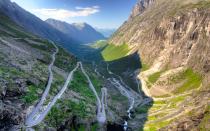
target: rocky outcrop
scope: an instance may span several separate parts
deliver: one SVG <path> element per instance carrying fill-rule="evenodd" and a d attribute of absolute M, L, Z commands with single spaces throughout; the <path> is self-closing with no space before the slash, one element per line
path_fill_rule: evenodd
<path fill-rule="evenodd" d="M 139 0 L 135 6 L 134 7 L 131 14 L 129 19 L 131 20 L 133 18 L 137 16 L 142 14 L 145 10 L 151 6 L 151 4 L 153 4 L 155 0 Z"/>

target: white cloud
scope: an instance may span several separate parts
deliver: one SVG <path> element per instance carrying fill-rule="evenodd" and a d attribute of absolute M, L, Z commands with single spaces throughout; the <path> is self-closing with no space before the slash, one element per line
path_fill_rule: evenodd
<path fill-rule="evenodd" d="M 57 9 L 48 9 L 44 8 L 40 9 L 35 9 L 31 10 L 32 13 L 36 13 L 35 14 L 43 19 L 51 18 L 58 19 L 63 19 L 61 20 L 69 18 L 74 17 L 88 16 L 96 13 L 100 11 L 100 7 L 98 6 L 93 6 L 91 7 L 78 7 L 74 8 L 77 10 L 73 10 Z"/>

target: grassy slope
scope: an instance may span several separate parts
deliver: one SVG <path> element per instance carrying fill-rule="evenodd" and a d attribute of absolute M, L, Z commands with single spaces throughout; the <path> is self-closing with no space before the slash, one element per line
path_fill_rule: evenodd
<path fill-rule="evenodd" d="M 119 59 L 124 57 L 127 56 L 128 52 L 129 52 L 129 48 L 127 44 L 123 44 L 118 46 L 111 44 L 110 44 L 102 51 L 102 55 L 105 61 L 111 61 Z"/>
<path fill-rule="evenodd" d="M 188 69 L 184 70 L 184 71 L 177 74 L 175 74 L 169 78 L 168 79 L 168 83 L 173 84 L 177 84 L 181 82 L 182 82 L 184 83 L 173 92 L 177 94 L 179 93 L 182 93 L 186 91 L 188 91 L 192 89 L 198 88 L 201 85 L 202 79 L 201 75 L 195 72 L 191 69 Z M 149 77 L 148 75 L 148 79 L 149 83 L 154 84 L 158 81 L 160 77 L 165 71 L 163 70 L 164 71 L 160 71 L 150 75 Z"/>
<path fill-rule="evenodd" d="M 37 91 L 43 90 L 43 88 L 45 84 L 45 80 L 47 80 L 46 67 L 46 63 L 48 63 L 48 61 L 42 60 L 38 60 L 36 64 L 34 64 L 32 69 L 31 72 L 27 72 L 17 67 L 12 67 L 10 63 L 6 58 L 5 54 L 1 53 L 0 56 L 5 59 L 0 59 L 0 75 L 2 79 L 7 81 L 10 85 L 6 87 L 11 91 L 16 90 L 17 86 L 13 81 L 15 80 L 13 79 L 22 79 L 26 81 L 27 91 L 20 95 L 17 95 L 21 101 L 22 101 L 27 105 L 31 105 L 35 103 L 38 99 L 40 94 L 41 93 Z M 24 31 L 21 27 L 18 26 L 13 22 L 6 16 L 1 13 L 0 14 L 0 37 L 5 37 L 20 38 L 20 39 L 16 41 L 21 42 L 24 44 L 31 46 L 31 48 L 35 48 L 41 50 L 43 49 L 45 51 L 44 55 L 49 58 L 50 53 L 52 48 L 51 44 L 45 40 L 40 41 L 40 43 L 45 43 L 44 47 L 40 46 L 39 47 L 32 44 L 28 43 L 24 40 L 24 38 L 28 38 L 33 39 L 37 37 L 33 35 Z M 24 66 L 28 64 L 24 59 L 20 59 L 16 61 L 20 64 Z M 39 81 L 39 84 L 35 83 L 30 80 L 30 77 Z M 47 48 L 48 50 L 45 49 Z"/>
<path fill-rule="evenodd" d="M 201 84 L 202 80 L 202 77 L 197 73 L 196 73 L 191 69 L 187 69 L 187 70 L 181 73 L 178 77 L 180 77 L 177 79 L 181 80 L 184 79 L 186 80 L 181 87 L 180 87 L 174 92 L 176 93 L 180 93 L 191 90 L 192 89 L 198 88 Z M 176 82 L 175 79 L 174 81 Z"/>
<path fill-rule="evenodd" d="M 164 71 L 160 71 L 158 72 L 157 72 L 153 74 L 148 77 L 149 82 L 153 84 L 159 79 L 161 75 Z"/>
<path fill-rule="evenodd" d="M 0 36 L 10 36 L 12 35 L 14 37 L 29 38 L 30 38 L 34 37 L 35 36 L 30 34 L 30 33 L 25 32 L 22 28 L 18 26 L 13 22 L 6 16 L 2 14 L 1 13 L 0 11 L 0 27 L 3 27 L 7 30 L 13 33 L 11 34 L 7 34 L 9 33 L 2 30 L 0 30 Z"/>
<path fill-rule="evenodd" d="M 177 110 L 181 109 L 182 106 L 179 105 L 185 101 L 188 101 L 192 94 L 189 95 L 185 95 L 176 97 L 175 98 L 162 100 L 154 101 L 153 105 L 146 105 L 142 107 L 137 108 L 136 111 L 136 112 L 141 113 L 148 113 L 147 121 L 145 125 L 144 126 L 144 130 L 146 131 L 157 130 L 167 126 L 168 125 L 176 120 L 177 119 L 167 120 L 160 120 L 170 114 L 170 111 L 168 112 L 165 110 Z M 172 93 L 178 94 L 176 95 L 181 94 L 196 88 L 200 87 L 202 80 L 202 76 L 197 73 L 193 71 L 194 70 L 187 68 L 189 69 L 187 69 L 172 76 L 170 76 L 167 82 L 171 83 L 172 84 L 176 84 L 182 82 L 184 83 L 179 87 L 177 87 L 175 91 Z M 160 71 L 153 74 L 148 77 L 149 82 L 153 84 L 157 83 L 160 77 L 165 71 Z M 195 106 L 193 102 L 191 103 L 187 102 L 185 105 L 186 107 L 184 108 Z M 205 115 L 204 119 L 201 121 L 204 122 L 199 124 L 201 127 L 203 123 L 206 124 L 206 120 L 207 116 Z M 154 112 L 159 111 L 159 110 L 163 111 L 155 114 L 149 113 L 148 112 Z M 163 98 L 166 96 L 162 96 Z M 193 98 L 192 96 L 191 101 Z M 201 129 L 204 127 L 200 128 Z"/>

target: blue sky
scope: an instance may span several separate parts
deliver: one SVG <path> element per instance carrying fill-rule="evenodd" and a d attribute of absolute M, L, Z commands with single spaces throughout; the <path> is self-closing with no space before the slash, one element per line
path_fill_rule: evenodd
<path fill-rule="evenodd" d="M 127 19 L 131 12 L 131 11 L 137 0 L 10 0 L 15 2 L 22 7 L 27 10 L 44 20 L 48 18 L 52 18 L 57 19 L 71 23 L 78 22 L 85 22 L 95 27 L 102 28 L 117 28 Z"/>

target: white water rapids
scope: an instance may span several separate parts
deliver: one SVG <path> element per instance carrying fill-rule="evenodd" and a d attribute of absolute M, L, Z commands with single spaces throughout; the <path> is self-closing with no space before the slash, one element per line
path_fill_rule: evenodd
<path fill-rule="evenodd" d="M 107 63 L 107 70 L 110 75 L 114 75 L 118 77 L 120 79 L 118 80 L 115 78 L 108 78 L 108 79 L 112 84 L 113 85 L 119 90 L 122 95 L 128 98 L 129 103 L 129 107 L 127 111 L 128 115 L 128 118 L 131 119 L 132 119 L 131 115 L 131 111 L 132 111 L 135 105 L 137 106 L 142 103 L 143 99 L 142 96 L 137 93 L 127 86 L 122 79 L 121 76 L 115 74 L 111 71 L 109 70 L 109 66 Z M 126 131 L 128 127 L 128 122 L 126 119 L 124 122 L 124 130 Z M 138 82 L 137 84 L 139 84 Z M 139 85 L 138 86 L 139 88 Z"/>

